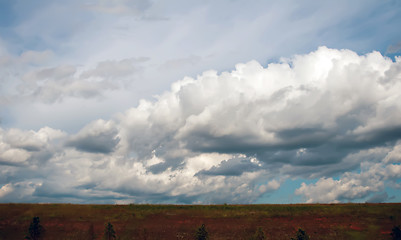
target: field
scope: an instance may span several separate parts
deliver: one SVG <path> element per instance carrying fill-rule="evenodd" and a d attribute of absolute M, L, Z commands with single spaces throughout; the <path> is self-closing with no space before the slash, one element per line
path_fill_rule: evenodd
<path fill-rule="evenodd" d="M 401 204 L 396 204 L 305 204 L 283 205 L 134 205 L 84 205 L 62 204 L 0 204 L 0 239 L 24 239 L 28 234 L 28 229 L 33 217 L 38 216 L 45 231 L 43 239 L 102 239 L 105 227 L 108 222 L 112 223 L 118 239 L 194 239 L 195 232 L 204 223 L 211 239 L 249 239 L 260 226 L 268 239 L 289 239 L 294 236 L 298 228 L 304 229 L 312 240 L 317 239 L 391 239 L 390 234 L 393 226 L 401 225 Z"/>

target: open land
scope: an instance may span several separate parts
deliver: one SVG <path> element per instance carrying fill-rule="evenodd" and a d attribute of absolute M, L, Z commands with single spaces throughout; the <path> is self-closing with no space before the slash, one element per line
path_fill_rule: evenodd
<path fill-rule="evenodd" d="M 126 205 L 86 205 L 64 204 L 0 204 L 0 239 L 23 239 L 27 236 L 30 223 L 35 216 L 40 217 L 40 223 L 45 229 L 43 239 L 103 239 L 105 226 L 109 221 L 113 226 L 118 239 L 194 239 L 195 232 L 204 223 L 210 239 L 249 239 L 258 228 L 262 229 L 268 239 L 284 239 L 288 240 L 294 237 L 298 228 L 305 230 L 311 239 L 391 239 L 390 233 L 393 227 L 401 224 L 401 202 L 391 204 L 301 204 L 279 205 L 141 205 L 134 204 Z"/>

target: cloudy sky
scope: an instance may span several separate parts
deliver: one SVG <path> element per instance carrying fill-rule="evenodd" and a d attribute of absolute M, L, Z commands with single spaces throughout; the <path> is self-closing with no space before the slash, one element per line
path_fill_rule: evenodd
<path fill-rule="evenodd" d="M 135 203 L 269 203 L 336 202 L 401 202 L 401 56 L 401 2 L 395 0 L 285 1 L 205 0 L 74 0 L 68 1 L 46 0 L 0 0 L 0 202 Z"/>

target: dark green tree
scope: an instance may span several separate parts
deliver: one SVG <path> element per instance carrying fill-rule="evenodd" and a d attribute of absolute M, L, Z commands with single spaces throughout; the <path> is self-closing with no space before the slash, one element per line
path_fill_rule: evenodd
<path fill-rule="evenodd" d="M 310 238 L 305 231 L 300 228 L 299 228 L 296 234 L 296 237 L 295 238 L 291 238 L 291 240 L 310 240 Z"/>
<path fill-rule="evenodd" d="M 195 239 L 198 240 L 204 240 L 209 239 L 208 233 L 206 229 L 204 224 L 201 224 L 203 225 L 199 228 L 198 229 L 195 235 Z"/>
<path fill-rule="evenodd" d="M 259 227 L 254 234 L 250 239 L 251 240 L 265 240 L 266 238 L 265 234 L 261 227 Z"/>
<path fill-rule="evenodd" d="M 105 231 L 104 236 L 106 240 L 116 239 L 116 235 L 112 224 L 109 221 L 108 223 L 105 227 Z"/>
<path fill-rule="evenodd" d="M 26 237 L 26 239 L 37 240 L 39 240 L 43 234 L 44 230 L 43 226 L 40 224 L 40 220 L 39 217 L 33 217 L 32 222 L 31 222 L 28 230 L 29 232 L 29 236 Z"/>
<path fill-rule="evenodd" d="M 401 240 L 401 231 L 400 226 L 394 226 L 392 229 L 391 235 L 393 240 Z"/>

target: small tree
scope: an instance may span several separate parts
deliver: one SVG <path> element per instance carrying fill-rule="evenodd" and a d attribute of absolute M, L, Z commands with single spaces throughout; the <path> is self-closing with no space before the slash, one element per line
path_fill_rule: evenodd
<path fill-rule="evenodd" d="M 43 226 L 40 224 L 40 220 L 39 217 L 33 217 L 32 222 L 31 222 L 28 230 L 29 232 L 29 236 L 26 237 L 26 239 L 36 240 L 40 239 L 40 238 L 43 234 L 44 230 Z"/>
<path fill-rule="evenodd" d="M 305 231 L 300 228 L 299 228 L 296 234 L 296 237 L 295 238 L 291 238 L 291 240 L 310 240 L 310 238 L 306 233 Z"/>
<path fill-rule="evenodd" d="M 401 240 L 401 231 L 400 226 L 394 226 L 392 229 L 391 235 L 393 240 Z"/>
<path fill-rule="evenodd" d="M 265 234 L 261 227 L 259 227 L 254 234 L 250 239 L 251 240 L 265 240 L 266 238 Z"/>
<path fill-rule="evenodd" d="M 116 239 L 116 235 L 112 224 L 109 221 L 108 223 L 105 227 L 105 231 L 104 235 L 106 240 Z"/>
<path fill-rule="evenodd" d="M 201 224 L 203 225 L 199 228 L 198 229 L 196 233 L 195 238 L 197 240 L 205 240 L 209 239 L 208 233 L 206 229 L 204 224 Z"/>

